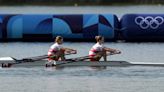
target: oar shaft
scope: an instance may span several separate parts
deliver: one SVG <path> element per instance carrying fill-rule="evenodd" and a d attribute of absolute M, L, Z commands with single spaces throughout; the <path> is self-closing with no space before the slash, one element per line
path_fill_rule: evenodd
<path fill-rule="evenodd" d="M 40 60 L 49 58 L 49 56 L 47 55 L 44 55 L 40 56 L 33 57 L 25 58 L 21 59 L 24 61 L 32 61 L 30 62 L 35 61 L 39 61 Z M 75 53 L 67 53 L 64 55 L 70 55 Z"/>
<path fill-rule="evenodd" d="M 66 61 L 82 61 L 88 59 L 93 59 L 91 57 L 87 56 L 84 56 L 75 58 L 66 59 Z M 107 56 L 112 55 L 119 54 L 121 53 L 107 53 Z"/>

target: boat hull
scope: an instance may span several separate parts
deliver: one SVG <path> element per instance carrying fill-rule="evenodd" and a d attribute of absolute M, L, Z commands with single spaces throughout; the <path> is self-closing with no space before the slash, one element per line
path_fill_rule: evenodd
<path fill-rule="evenodd" d="M 92 61 L 94 62 L 88 61 L 55 61 L 56 64 L 55 65 L 53 60 L 53 62 L 49 62 L 46 60 L 40 60 L 42 61 L 28 62 L 17 63 L 15 62 L 8 62 L 7 60 L 7 63 L 3 62 L 3 64 L 1 61 L 1 67 L 6 66 L 10 65 L 8 66 L 12 67 L 10 66 L 15 67 L 27 67 L 42 66 L 48 66 L 46 67 L 53 66 L 125 66 L 129 65 L 129 63 L 125 61 Z"/>
<path fill-rule="evenodd" d="M 133 63 L 135 62 L 119 61 L 91 61 L 93 62 L 89 61 L 55 61 L 56 64 L 53 63 L 55 62 L 51 62 L 51 63 L 46 60 L 41 60 L 39 61 L 23 62 L 19 63 L 21 62 L 12 62 L 14 61 L 10 62 L 8 61 L 4 62 L 0 62 L 2 68 L 3 67 L 34 67 L 39 66 L 52 67 L 57 66 L 55 67 L 59 66 L 63 67 L 68 66 L 66 67 L 73 66 L 111 66 L 115 67 L 116 66 L 120 67 L 133 66 L 157 66 L 164 67 L 164 63 L 149 63 L 137 62 Z"/>

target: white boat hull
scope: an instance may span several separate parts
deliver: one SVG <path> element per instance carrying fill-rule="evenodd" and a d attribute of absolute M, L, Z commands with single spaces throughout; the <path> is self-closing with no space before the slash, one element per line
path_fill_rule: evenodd
<path fill-rule="evenodd" d="M 1 67 L 25 67 L 44 66 L 48 67 L 57 66 L 64 66 L 62 67 L 69 66 L 116 66 L 120 67 L 133 66 L 157 66 L 164 67 L 164 63 L 151 63 L 135 62 L 119 61 L 93 61 L 95 62 L 87 61 L 56 61 L 56 65 L 54 65 L 54 62 L 49 63 L 47 60 L 43 60 L 39 61 L 29 62 L 24 62 L 20 63 L 13 61 L 0 61 Z"/>

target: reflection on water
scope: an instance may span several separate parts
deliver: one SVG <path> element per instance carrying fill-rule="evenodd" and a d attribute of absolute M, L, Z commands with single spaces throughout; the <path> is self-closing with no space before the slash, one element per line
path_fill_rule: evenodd
<path fill-rule="evenodd" d="M 17 68 L 19 67 L 11 68 L 1 68 L 0 71 L 0 77 L 48 77 L 78 77 L 78 76 L 82 78 L 85 77 L 96 77 L 101 78 L 99 77 L 106 78 L 104 77 L 113 78 L 127 78 L 131 77 L 136 78 L 141 78 L 145 79 L 151 78 L 149 79 L 158 78 L 163 78 L 164 76 L 164 67 L 143 67 L 139 66 L 127 67 L 86 67 L 82 66 L 84 67 L 57 67 L 59 68 L 51 67 L 47 68 L 41 67 L 33 67 L 29 68 L 21 67 Z"/>
<path fill-rule="evenodd" d="M 52 92 L 56 91 L 63 92 L 101 92 L 99 91 L 108 92 L 135 92 L 138 88 L 137 92 L 152 92 L 156 91 L 159 92 L 163 92 L 163 86 L 164 72 L 164 68 L 160 67 L 106 67 L 106 69 L 99 69 L 88 67 L 68 67 L 60 69 L 50 68 L 36 67 L 34 68 L 6 68 L 0 69 L 0 81 L 1 83 L 0 88 L 0 92 Z"/>

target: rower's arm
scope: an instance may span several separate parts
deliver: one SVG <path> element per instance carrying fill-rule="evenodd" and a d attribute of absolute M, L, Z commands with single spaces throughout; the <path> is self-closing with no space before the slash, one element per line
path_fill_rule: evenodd
<path fill-rule="evenodd" d="M 67 48 L 63 48 L 66 52 L 76 54 L 77 52 L 78 51 L 73 49 Z"/>
<path fill-rule="evenodd" d="M 116 49 L 108 48 L 104 47 L 104 50 L 108 52 L 119 54 L 121 53 L 121 51 Z"/>

